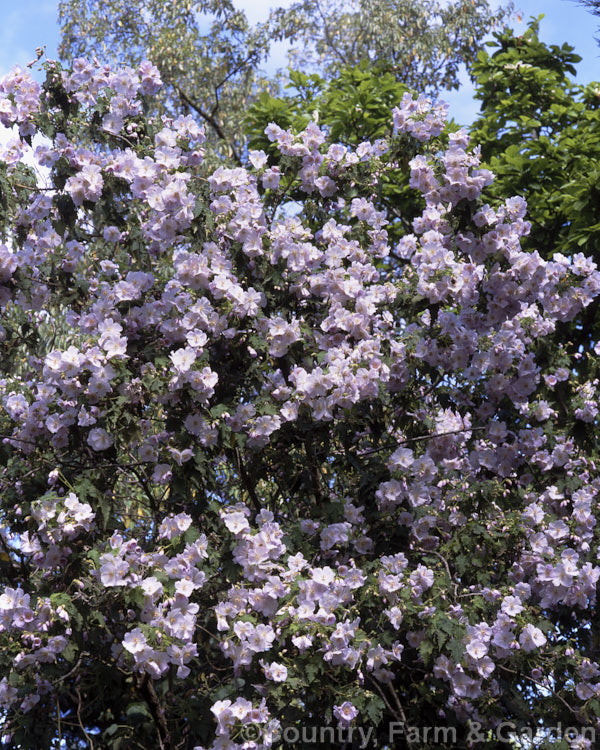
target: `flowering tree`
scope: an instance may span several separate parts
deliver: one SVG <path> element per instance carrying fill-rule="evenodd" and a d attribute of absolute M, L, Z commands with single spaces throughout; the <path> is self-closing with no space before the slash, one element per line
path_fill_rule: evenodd
<path fill-rule="evenodd" d="M 562 387 L 576 374 L 577 362 L 551 337 L 558 323 L 575 319 L 600 293 L 600 274 L 582 254 L 545 260 L 519 245 L 530 228 L 523 199 L 513 196 L 493 210 L 481 195 L 494 177 L 481 168 L 464 132 L 444 133 L 444 107 L 407 94 L 391 114 L 388 137 L 351 148 L 332 141 L 312 122 L 298 135 L 272 124 L 266 132 L 281 158 L 252 150 L 246 168 L 218 168 L 208 179 L 201 167 L 203 131 L 191 117 L 147 119 L 144 106 L 161 84 L 152 64 L 116 71 L 77 59 L 71 72 L 49 64 L 43 88 L 20 68 L 0 79 L 0 120 L 19 131 L 2 153 L 0 279 L 2 358 L 1 572 L 0 616 L 2 733 L 5 747 L 222 749 L 311 748 L 324 728 L 331 747 L 347 747 L 366 735 L 373 746 L 440 747 L 420 729 L 442 727 L 454 748 L 506 746 L 496 733 L 501 724 L 533 731 L 562 726 L 593 729 L 600 709 L 600 672 L 596 623 L 598 472 L 593 454 L 580 451 L 570 436 L 576 423 L 595 424 L 598 406 L 593 385 L 564 404 Z M 391 242 L 390 218 L 373 206 L 381 183 L 405 164 L 419 213 L 410 230 Z M 24 161 L 33 148 L 43 174 L 37 175 Z M 583 733 L 562 746 L 591 747 Z"/>

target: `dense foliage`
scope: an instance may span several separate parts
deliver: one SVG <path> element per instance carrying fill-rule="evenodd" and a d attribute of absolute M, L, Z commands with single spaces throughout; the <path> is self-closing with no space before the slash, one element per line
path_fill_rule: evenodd
<path fill-rule="evenodd" d="M 531 231 L 522 197 L 485 202 L 494 180 L 462 131 L 446 132 L 444 107 L 406 93 L 375 140 L 343 145 L 312 120 L 298 135 L 271 123 L 265 131 L 273 150 L 252 150 L 247 168 L 218 168 L 208 177 L 202 165 L 203 131 L 191 117 L 148 118 L 160 85 L 158 70 L 149 63 L 115 72 L 77 58 L 71 71 L 49 64 L 43 88 L 20 68 L 0 79 L 0 122 L 18 127 L 18 137 L 2 151 L 0 278 L 2 340 L 1 501 L 0 689 L 5 747 L 190 748 L 313 747 L 323 727 L 332 748 L 359 741 L 359 727 L 375 746 L 436 748 L 444 743 L 421 732 L 437 726 L 452 747 L 504 747 L 507 728 L 527 733 L 571 726 L 573 733 L 553 747 L 589 748 L 600 711 L 597 618 L 599 475 L 594 451 L 572 438 L 578 426 L 596 427 L 598 407 L 595 382 L 580 383 L 578 352 L 552 338 L 561 325 L 577 319 L 600 294 L 600 275 L 591 259 L 572 251 L 547 260 L 520 245 Z M 404 173 L 407 223 L 383 210 L 378 197 L 392 175 Z M 24 164 L 33 148 L 42 174 Z"/>

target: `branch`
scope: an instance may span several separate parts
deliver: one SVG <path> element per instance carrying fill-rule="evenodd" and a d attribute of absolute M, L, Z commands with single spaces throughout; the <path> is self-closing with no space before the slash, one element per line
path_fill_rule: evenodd
<path fill-rule="evenodd" d="M 527 675 L 520 673 L 501 664 L 496 665 L 501 669 L 512 674 L 516 675 L 521 678 L 528 680 L 544 690 L 552 693 L 553 697 L 557 698 L 568 710 L 572 714 L 577 717 L 577 713 L 573 707 L 569 705 L 565 699 L 548 686 Z"/>
<path fill-rule="evenodd" d="M 234 161 L 240 166 L 242 166 L 242 161 L 240 156 L 236 149 L 229 141 L 227 136 L 214 116 L 204 110 L 200 104 L 188 96 L 180 87 L 175 85 L 174 87 L 183 102 L 196 111 L 213 129 L 219 138 L 225 142 L 231 149 Z"/>
<path fill-rule="evenodd" d="M 255 508 L 257 513 L 261 513 L 262 507 L 260 502 L 251 483 L 242 460 L 240 451 L 236 447 L 235 454 L 241 478 L 245 488 L 246 489 Z"/>
<path fill-rule="evenodd" d="M 0 534 L 0 543 L 8 559 L 8 563 L 12 574 L 11 577 L 11 582 L 14 582 L 18 580 L 18 571 L 14 564 L 14 561 L 12 555 L 18 555 L 19 559 L 20 571 L 24 581 L 28 581 L 29 577 L 29 570 L 26 568 L 24 555 L 16 550 L 11 549 L 8 545 L 6 540 L 3 534 Z"/>
<path fill-rule="evenodd" d="M 369 680 L 375 688 L 384 702 L 388 710 L 396 720 L 400 719 L 404 722 L 404 726 L 408 726 L 406 721 L 406 717 L 403 710 L 399 715 L 390 704 L 386 696 L 379 685 L 375 678 L 369 676 Z M 410 749 L 412 750 L 412 745 L 411 741 L 407 738 L 407 743 Z"/>
<path fill-rule="evenodd" d="M 77 717 L 79 725 L 84 734 L 89 745 L 90 750 L 94 750 L 93 740 L 87 732 L 83 723 L 81 715 L 81 709 L 82 703 L 79 688 L 75 685 L 75 690 L 77 697 L 78 701 L 77 710 Z"/>
<path fill-rule="evenodd" d="M 318 504 L 322 502 L 322 496 L 316 460 L 316 454 L 313 450 L 313 443 L 307 434 L 303 442 L 310 476 L 311 487 L 315 500 Z"/>
<path fill-rule="evenodd" d="M 323 33 L 327 44 L 336 56 L 341 60 L 342 64 L 347 66 L 349 64 L 346 58 L 338 48 L 334 42 L 329 30 L 331 25 L 331 19 L 326 17 L 319 2 L 317 0 L 316 7 L 323 24 Z"/>
<path fill-rule="evenodd" d="M 409 727 L 406 715 L 397 693 L 394 687 L 392 682 L 390 682 L 389 687 L 395 702 L 401 715 L 404 727 Z M 411 740 L 407 737 L 407 741 L 408 747 L 412 749 L 413 745 Z"/>
<path fill-rule="evenodd" d="M 376 448 L 365 450 L 357 454 L 360 457 L 379 452 L 381 450 L 398 447 L 406 444 L 439 438 L 450 435 L 461 434 L 459 433 L 487 430 L 487 426 L 473 426 L 471 427 L 448 431 L 440 433 L 432 433 L 390 443 L 384 444 Z"/>
<path fill-rule="evenodd" d="M 211 112 L 212 116 L 216 113 L 219 104 L 218 99 L 218 90 L 223 87 L 226 82 L 241 70 L 249 68 L 253 56 L 250 52 L 245 58 L 246 59 L 240 61 L 237 66 L 233 67 L 220 81 L 214 84 L 214 88 L 216 100 L 216 103 Z"/>
<path fill-rule="evenodd" d="M 159 746 L 161 750 L 167 750 L 171 743 L 163 706 L 161 704 L 156 692 L 152 681 L 146 672 L 138 682 L 138 688 L 147 702 L 149 708 L 153 719 L 158 731 Z"/>

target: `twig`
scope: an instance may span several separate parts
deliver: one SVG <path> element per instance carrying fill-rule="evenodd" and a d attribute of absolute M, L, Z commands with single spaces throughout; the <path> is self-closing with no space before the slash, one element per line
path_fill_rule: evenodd
<path fill-rule="evenodd" d="M 575 716 L 577 716 L 577 712 L 567 703 L 565 699 L 549 687 L 529 676 L 518 672 L 498 663 L 499 668 L 505 671 L 527 680 L 528 680 L 544 690 L 551 692 L 553 696 L 559 700 L 568 710 L 571 713 Z"/>
<path fill-rule="evenodd" d="M 389 685 L 392 695 L 400 713 L 404 727 L 407 728 L 409 725 L 402 705 L 395 689 L 392 682 L 390 682 Z M 413 742 L 409 739 L 409 735 L 407 733 L 407 743 L 410 749 L 413 747 Z"/>
<path fill-rule="evenodd" d="M 454 430 L 441 433 L 432 433 L 391 443 L 387 443 L 375 448 L 363 451 L 357 454 L 360 457 L 372 454 L 388 448 L 392 448 L 415 442 L 419 442 L 425 440 L 432 440 L 450 435 L 483 430 L 488 428 L 485 426 L 471 427 Z"/>
<path fill-rule="evenodd" d="M 375 679 L 371 677 L 368 678 L 377 691 L 384 702 L 386 706 L 392 715 L 397 719 L 402 718 L 401 716 L 398 716 L 397 712 L 393 709 L 379 685 Z"/>
<path fill-rule="evenodd" d="M 348 65 L 348 61 L 335 44 L 333 39 L 329 31 L 330 23 L 331 23 L 330 19 L 325 16 L 323 11 L 319 2 L 317 2 L 316 7 L 323 23 L 323 32 L 328 46 L 341 61 L 343 65 Z"/>
<path fill-rule="evenodd" d="M 57 693 L 56 698 L 56 702 L 57 722 L 57 726 L 59 745 L 61 744 L 62 740 L 61 718 L 60 711 L 60 706 L 59 697 Z"/>
<path fill-rule="evenodd" d="M 89 744 L 90 750 L 94 750 L 93 740 L 87 732 L 81 717 L 81 710 L 82 702 L 80 693 L 79 688 L 75 685 L 75 691 L 78 699 L 77 712 L 77 716 L 79 725 Z"/>
<path fill-rule="evenodd" d="M 457 597 L 458 595 L 458 584 L 454 581 L 450 570 L 449 565 L 445 557 L 440 553 L 435 550 L 428 550 L 419 547 L 417 550 L 426 554 L 432 554 L 440 558 L 444 565 L 449 578 L 449 583 L 453 586 L 454 590 L 454 596 Z"/>

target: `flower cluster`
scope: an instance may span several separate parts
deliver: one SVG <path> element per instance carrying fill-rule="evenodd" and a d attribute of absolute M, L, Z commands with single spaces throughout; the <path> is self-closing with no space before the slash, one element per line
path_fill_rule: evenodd
<path fill-rule="evenodd" d="M 0 597 L 0 636 L 5 655 L 0 692 L 4 732 L 25 747 L 33 723 L 78 716 L 82 735 L 97 728 L 105 738 L 127 722 L 142 700 L 163 747 L 167 725 L 182 725 L 197 749 L 271 748 L 281 728 L 307 717 L 349 728 L 361 718 L 406 720 L 401 704 L 417 683 L 426 685 L 425 707 L 464 728 L 472 720 L 493 729 L 496 702 L 511 716 L 518 709 L 505 697 L 508 675 L 517 675 L 519 690 L 552 721 L 564 705 L 583 723 L 600 694 L 600 669 L 587 635 L 595 632 L 599 476 L 597 462 L 579 448 L 579 430 L 598 422 L 598 380 L 577 383 L 577 357 L 547 343 L 600 295 L 600 273 L 587 257 L 526 253 L 519 242 L 530 231 L 524 199 L 513 196 L 492 207 L 481 195 L 492 179 L 463 131 L 444 135 L 444 106 L 406 95 L 392 116 L 389 138 L 349 149 L 312 122 L 300 133 L 268 126 L 273 153 L 250 151 L 247 166 L 202 172 L 203 131 L 191 117 L 147 121 L 142 103 L 161 83 L 151 64 L 118 71 L 77 59 L 71 72 L 51 66 L 44 90 L 22 69 L 0 79 L 0 119 L 19 128 L 18 152 L 31 151 L 29 135 L 47 134 L 35 157 L 49 169 L 48 185 L 18 183 L 15 163 L 8 164 L 8 234 L 0 248 L 0 313 L 5 351 L 0 382 L 3 469 L 0 478 L 5 579 Z M 420 209 L 408 232 L 377 203 L 377 190 L 410 142 L 407 179 Z M 122 706 L 102 688 L 107 667 L 122 693 Z M 99 702 L 75 703 L 81 685 L 97 687 Z M 560 707 L 546 699 L 560 682 Z M 244 739 L 255 724 L 261 738 Z"/>

